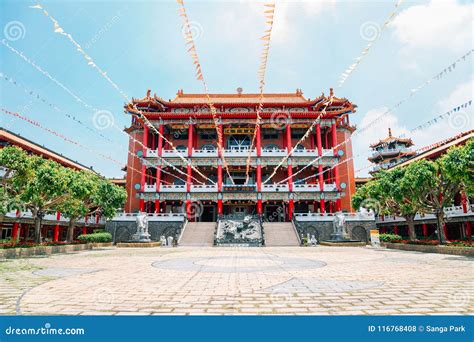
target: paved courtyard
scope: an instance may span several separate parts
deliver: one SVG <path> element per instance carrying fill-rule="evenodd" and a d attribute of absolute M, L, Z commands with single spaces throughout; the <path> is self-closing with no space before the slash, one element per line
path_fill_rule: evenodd
<path fill-rule="evenodd" d="M 387 250 L 375 250 L 371 248 L 333 247 L 302 248 L 296 247 L 263 248 L 180 248 L 106 249 L 36 258 L 0 261 L 0 313 L 5 314 L 131 315 L 170 314 L 174 315 L 193 314 L 229 315 L 256 314 L 380 315 L 419 314 L 473 314 L 474 283 L 473 260 L 466 257 Z"/>

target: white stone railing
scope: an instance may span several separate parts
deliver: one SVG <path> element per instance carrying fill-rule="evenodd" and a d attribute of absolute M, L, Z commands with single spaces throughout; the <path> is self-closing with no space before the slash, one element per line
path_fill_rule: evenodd
<path fill-rule="evenodd" d="M 192 156 L 195 157 L 217 157 L 218 155 L 218 151 L 217 149 L 213 150 L 201 149 L 195 149 L 193 148 L 192 152 Z"/>
<path fill-rule="evenodd" d="M 287 149 L 264 149 L 264 147 L 261 151 L 261 156 L 266 157 L 282 157 L 287 155 Z"/>
<path fill-rule="evenodd" d="M 262 184 L 261 192 L 288 192 L 289 190 L 288 184 L 287 183 L 285 184 Z"/>
<path fill-rule="evenodd" d="M 319 184 L 310 184 L 305 183 L 301 184 L 293 184 L 293 191 L 296 192 L 319 192 L 320 190 Z"/>
<path fill-rule="evenodd" d="M 160 192 L 186 192 L 186 185 L 178 185 L 170 184 L 172 185 L 166 184 L 161 184 L 160 187 Z"/>
<path fill-rule="evenodd" d="M 48 213 L 43 216 L 43 221 L 53 221 L 66 223 L 69 222 L 69 218 L 68 218 L 63 215 L 61 215 L 59 220 L 57 220 L 57 213 Z M 105 218 L 99 217 L 98 223 L 97 223 L 97 219 L 95 215 L 90 215 L 92 216 L 88 216 L 87 224 L 101 224 L 105 224 Z M 26 211 L 20 213 L 19 219 L 33 219 L 32 215 L 30 211 Z M 17 218 L 16 211 L 9 211 L 5 216 L 9 218 Z M 86 218 L 81 218 L 76 221 L 78 224 L 86 223 Z"/>
<path fill-rule="evenodd" d="M 182 156 L 187 157 L 188 153 L 188 149 L 187 148 L 185 149 L 176 150 L 178 151 L 178 153 L 173 150 L 163 150 L 162 153 L 162 157 L 177 157 L 181 154 Z"/>
<path fill-rule="evenodd" d="M 309 156 L 314 157 L 318 156 L 318 150 L 316 149 L 295 149 L 292 154 L 292 155 L 296 157 L 301 156 Z"/>
<path fill-rule="evenodd" d="M 156 192 L 156 184 L 146 184 L 144 188 L 144 192 Z"/>
<path fill-rule="evenodd" d="M 173 221 L 184 222 L 185 218 L 185 214 L 183 213 L 147 213 L 148 221 Z M 136 221 L 136 216 L 137 218 L 138 213 L 119 213 L 110 221 Z"/>
<path fill-rule="evenodd" d="M 158 151 L 156 149 L 154 150 L 148 148 L 146 153 L 146 157 L 157 157 L 158 155 Z"/>
<path fill-rule="evenodd" d="M 453 206 L 444 208 L 444 211 L 446 218 L 461 217 L 466 216 L 470 216 L 474 215 L 474 204 L 470 204 L 472 205 L 467 206 L 467 210 L 466 214 L 461 206 Z M 386 223 L 403 222 L 406 220 L 402 217 L 398 216 L 388 216 L 386 215 L 382 218 L 380 215 L 377 219 L 377 223 Z M 414 219 L 415 221 L 420 220 L 435 220 L 436 218 L 434 214 L 430 213 L 424 214 L 416 214 Z"/>
<path fill-rule="evenodd" d="M 244 149 L 225 149 L 224 152 L 224 156 L 227 157 L 247 157 L 249 154 L 249 149 L 242 148 Z M 256 151 L 254 148 L 251 153 L 251 156 L 256 156 Z"/>
<path fill-rule="evenodd" d="M 377 150 L 373 152 L 372 151 L 372 156 L 374 157 L 378 155 L 390 154 L 398 152 L 402 152 L 411 151 L 407 148 L 391 148 L 387 149 Z"/>
<path fill-rule="evenodd" d="M 209 185 L 210 184 L 206 184 L 204 185 L 191 185 L 191 192 L 199 192 L 203 193 L 210 192 L 217 192 L 217 184 L 213 184 Z"/>
<path fill-rule="evenodd" d="M 296 221 L 333 221 L 337 214 L 331 213 L 295 213 L 294 216 Z M 356 213 L 342 213 L 345 217 L 346 221 L 362 221 L 360 220 L 369 221 L 375 221 L 375 217 L 373 213 L 365 212 L 358 212 Z"/>

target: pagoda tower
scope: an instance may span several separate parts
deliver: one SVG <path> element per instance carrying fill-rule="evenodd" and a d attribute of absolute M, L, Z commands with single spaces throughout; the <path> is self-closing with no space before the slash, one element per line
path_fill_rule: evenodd
<path fill-rule="evenodd" d="M 388 130 L 388 137 L 377 142 L 369 146 L 373 151 L 371 156 L 367 159 L 375 165 L 369 173 L 373 174 L 379 171 L 388 169 L 410 158 L 417 153 L 409 148 L 414 145 L 410 138 L 401 138 L 392 136 L 391 127 Z"/>

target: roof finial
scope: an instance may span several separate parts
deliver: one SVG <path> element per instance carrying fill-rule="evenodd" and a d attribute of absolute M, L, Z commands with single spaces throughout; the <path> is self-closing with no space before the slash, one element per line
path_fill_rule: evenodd
<path fill-rule="evenodd" d="M 150 98 L 151 94 L 151 90 L 149 89 L 148 88 L 146 97 L 149 98 Z"/>
<path fill-rule="evenodd" d="M 388 129 L 390 139 L 392 136 L 392 134 L 390 126 Z"/>
<path fill-rule="evenodd" d="M 243 88 L 241 87 L 239 87 L 236 89 L 239 96 L 242 94 L 243 90 Z"/>
<path fill-rule="evenodd" d="M 179 89 L 177 92 L 177 94 L 178 96 L 182 96 L 184 93 L 183 89 Z"/>
<path fill-rule="evenodd" d="M 333 88 L 330 88 L 330 97 L 333 97 L 334 95 L 334 93 Z"/>

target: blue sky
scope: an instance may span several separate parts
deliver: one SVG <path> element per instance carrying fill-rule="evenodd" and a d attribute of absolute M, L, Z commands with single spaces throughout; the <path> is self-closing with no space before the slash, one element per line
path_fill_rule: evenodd
<path fill-rule="evenodd" d="M 473 5 L 467 1 L 409 1 L 403 3 L 399 14 L 382 34 L 359 66 L 341 88 L 337 88 L 340 76 L 368 44 L 362 28 L 380 27 L 395 7 L 396 1 L 289 1 L 277 2 L 274 29 L 267 69 L 266 92 L 293 92 L 300 87 L 308 98 L 313 98 L 334 87 L 337 96 L 346 97 L 358 105 L 358 110 L 352 117 L 352 123 L 363 126 L 407 96 L 411 90 L 438 73 L 472 48 Z M 192 61 L 187 54 L 176 3 L 172 1 L 41 1 L 43 6 L 80 45 L 129 97 L 143 97 L 148 89 L 166 99 L 174 97 L 178 88 L 188 92 L 202 92 L 202 84 L 195 79 Z M 263 3 L 244 1 L 187 1 L 186 6 L 193 28 L 196 32 L 196 44 L 210 92 L 233 92 L 240 86 L 247 92 L 258 92 L 257 74 L 264 24 Z M 0 34 L 7 43 L 24 54 L 92 107 L 111 112 L 116 125 L 121 128 L 128 125 L 130 118 L 123 113 L 124 100 L 84 59 L 64 36 L 54 33 L 52 22 L 39 11 L 28 7 L 37 2 L 1 0 Z M 99 132 L 115 142 L 105 140 L 9 83 L 0 80 L 0 100 L 2 108 L 20 113 L 87 146 L 87 150 L 81 149 L 19 119 L 13 119 L 0 112 L 0 125 L 42 144 L 84 164 L 89 165 L 106 176 L 123 176 L 119 166 L 92 153 L 91 149 L 126 163 L 127 137 L 112 126 Z M 408 130 L 472 98 L 473 90 L 472 54 L 465 62 L 457 64 L 454 70 L 422 90 L 364 134 L 356 135 L 353 142 L 356 170 L 367 166 L 368 144 L 386 136 L 389 125 L 395 135 L 406 134 Z M 93 128 L 94 113 L 0 43 L 0 71 Z M 453 118 L 413 134 L 415 148 L 419 148 L 473 127 L 472 108 Z M 368 173 L 364 168 L 357 175 Z"/>

